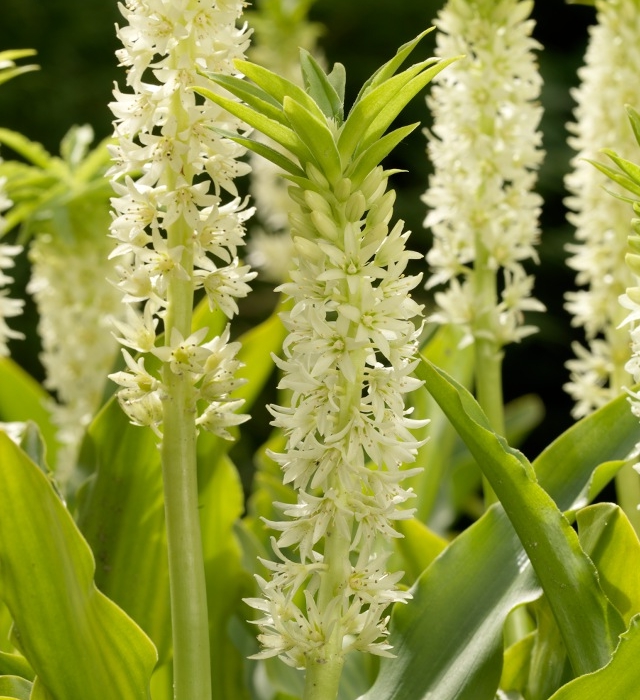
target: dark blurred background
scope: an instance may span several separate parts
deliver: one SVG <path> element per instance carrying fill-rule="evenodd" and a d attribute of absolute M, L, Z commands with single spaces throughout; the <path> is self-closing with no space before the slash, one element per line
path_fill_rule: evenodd
<path fill-rule="evenodd" d="M 541 265 L 536 270 L 536 296 L 544 302 L 549 312 L 531 320 L 541 328 L 539 333 L 508 349 L 505 361 L 505 391 L 507 400 L 528 393 L 539 393 L 547 409 L 543 422 L 528 439 L 524 449 L 530 459 L 571 424 L 571 402 L 562 389 L 568 375 L 563 365 L 570 356 L 570 342 L 579 337 L 563 307 L 563 293 L 573 287 L 573 274 L 566 269 L 564 247 L 573 234 L 565 222 L 563 180 L 571 154 L 566 145 L 566 123 L 571 117 L 572 102 L 570 94 L 586 46 L 588 25 L 594 21 L 595 9 L 553 0 L 538 0 L 535 5 L 536 37 L 544 47 L 538 56 L 545 84 L 542 100 L 546 111 L 543 125 L 546 159 L 540 174 L 539 189 L 545 200 L 542 225 Z M 114 53 L 119 45 L 113 28 L 119 17 L 116 0 L 1 0 L 0 49 L 35 48 L 41 70 L 5 84 L 0 91 L 0 126 L 20 131 L 56 153 L 61 139 L 71 125 L 90 123 L 99 139 L 111 133 L 111 114 L 107 106 L 114 82 L 123 80 Z M 401 45 L 431 23 L 442 4 L 442 0 L 316 0 L 311 16 L 327 28 L 320 42 L 329 62 L 340 61 L 347 67 L 349 99 L 367 77 Z M 398 196 L 397 214 L 413 232 L 412 247 L 427 251 L 430 239 L 421 224 L 426 211 L 419 198 L 426 186 L 429 171 L 423 134 L 418 129 L 399 148 L 388 165 L 409 171 L 394 178 Z M 37 359 L 38 347 L 36 342 L 15 344 L 16 359 L 36 376 L 42 375 Z M 423 97 L 416 98 L 402 116 L 402 123 L 419 121 L 428 126 L 429 120 Z M 418 50 L 424 58 L 432 53 L 434 36 L 429 36 Z M 18 285 L 24 285 L 29 272 L 23 264 L 16 274 Z M 33 310 L 24 323 L 33 323 Z"/>

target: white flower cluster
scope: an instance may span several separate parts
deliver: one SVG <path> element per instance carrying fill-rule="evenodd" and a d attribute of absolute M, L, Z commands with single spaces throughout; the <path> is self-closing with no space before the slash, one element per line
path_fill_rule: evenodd
<path fill-rule="evenodd" d="M 22 250 L 22 246 L 0 243 L 0 357 L 9 356 L 8 339 L 24 338 L 23 334 L 12 329 L 8 326 L 6 319 L 20 315 L 24 304 L 23 300 L 9 298 L 6 287 L 13 282 L 13 278 L 3 271 L 14 266 L 14 259 Z M 4 231 L 6 224 L 2 213 L 10 207 L 12 203 L 7 197 L 4 191 L 5 179 L 0 177 L 0 237 Z"/>
<path fill-rule="evenodd" d="M 572 255 L 567 264 L 577 271 L 576 283 L 584 289 L 568 293 L 566 307 L 573 316 L 573 325 L 584 328 L 588 347 L 574 344 L 576 358 L 566 363 L 572 375 L 565 388 L 576 402 L 573 413 L 575 417 L 582 417 L 618 395 L 624 381 L 624 366 L 629 357 L 628 332 L 618 328 L 623 316 L 618 299 L 633 281 L 624 261 L 629 230 L 628 205 L 604 191 L 613 184 L 587 160 L 599 160 L 599 151 L 606 146 L 623 158 L 633 158 L 638 148 L 623 107 L 625 103 L 636 104 L 638 94 L 636 78 L 640 70 L 640 53 L 637 48 L 640 31 L 640 15 L 636 0 L 615 0 L 598 3 L 597 24 L 590 28 L 590 38 L 584 65 L 578 72 L 582 84 L 572 93 L 577 105 L 574 111 L 575 122 L 569 126 L 573 135 L 568 142 L 577 153 L 572 161 L 573 170 L 565 180 L 571 195 L 566 202 L 571 211 L 567 218 L 576 228 L 576 243 L 567 247 Z"/>
<path fill-rule="evenodd" d="M 434 294 L 438 309 L 430 320 L 461 325 L 466 332 L 463 344 L 473 343 L 476 319 L 490 310 L 478 307 L 486 302 L 473 284 L 474 266 L 482 255 L 482 264 L 495 271 L 504 267 L 501 297 L 494 312 L 490 334 L 498 347 L 535 332 L 536 328 L 523 325 L 523 312 L 544 310 L 543 304 L 531 297 L 533 278 L 527 275 L 521 262 L 530 258 L 537 260 L 535 248 L 539 236 L 538 219 L 542 199 L 532 191 L 536 181 L 536 170 L 543 156 L 538 128 L 542 110 L 537 101 L 542 84 L 533 51 L 541 47 L 531 36 L 533 21 L 528 19 L 533 3 L 528 0 L 449 0 L 435 22 L 438 29 L 436 55 L 442 57 L 465 56 L 436 76 L 428 102 L 435 118 L 427 149 L 435 170 L 423 199 L 430 209 L 423 225 L 433 231 L 434 243 L 426 258 L 432 271 L 427 288 L 449 283 L 447 289 Z"/>
<path fill-rule="evenodd" d="M 48 234 L 41 234 L 32 240 L 29 250 L 29 258 L 32 264 L 31 276 L 27 289 L 36 302 L 39 314 L 38 328 L 43 350 L 40 357 L 46 373 L 45 386 L 56 394 L 56 400 L 50 407 L 52 418 L 58 429 L 57 437 L 62 446 L 58 454 L 57 475 L 62 481 L 69 476 L 76 461 L 78 447 L 86 429 L 101 404 L 107 373 L 112 369 L 118 345 L 113 337 L 110 317 L 121 313 L 121 294 L 107 280 L 114 274 L 114 265 L 108 258 L 111 246 L 108 238 L 97 236 L 65 243 L 61 236 L 54 238 Z"/>
<path fill-rule="evenodd" d="M 238 383 L 231 378 L 239 364 L 234 358 L 239 345 L 227 343 L 228 333 L 206 344 L 204 331 L 190 334 L 190 329 L 176 327 L 181 316 L 190 318 L 194 290 L 204 289 L 211 308 L 220 308 L 229 318 L 238 312 L 236 299 L 246 296 L 253 273 L 238 261 L 237 248 L 243 244 L 244 222 L 252 213 L 239 198 L 233 179 L 247 172 L 248 166 L 238 161 L 244 149 L 215 132 L 216 127 L 236 132 L 240 125 L 213 103 L 199 100 L 192 88 L 206 83 L 197 70 L 234 74 L 233 59 L 242 58 L 249 41 L 247 28 L 236 26 L 245 3 L 239 0 L 130 0 L 119 8 L 129 25 L 117 30 L 124 47 L 118 53 L 121 64 L 127 67 L 127 82 L 134 93 L 114 92 L 116 100 L 111 106 L 116 118 L 117 145 L 113 150 L 115 165 L 111 171 L 118 196 L 112 201 L 115 212 L 111 232 L 119 243 L 111 256 L 119 260 L 119 285 L 131 307 L 129 322 L 118 324 L 121 343 L 139 353 L 152 353 L 169 364 L 175 374 L 187 373 L 196 389 L 194 401 L 204 400 L 207 406 L 197 420 L 200 426 L 228 438 L 226 427 L 242 422 L 246 418 L 232 414 L 239 402 L 229 401 L 228 392 Z M 118 398 L 133 423 L 161 429 L 163 384 L 146 370 L 144 357 L 136 360 L 124 350 L 128 370 L 111 376 L 122 387 Z M 165 321 L 165 348 L 155 348 L 158 317 Z M 172 288 L 183 301 L 176 304 L 169 301 Z M 233 195 L 231 201 L 222 204 L 222 189 Z M 216 193 L 211 193 L 209 176 L 213 181 Z"/>
<path fill-rule="evenodd" d="M 258 579 L 265 598 L 248 601 L 265 615 L 257 621 L 264 650 L 256 658 L 279 655 L 286 663 L 301 668 L 322 658 L 331 639 L 337 639 L 338 654 L 356 649 L 389 656 L 385 610 L 393 601 L 404 601 L 410 596 L 396 587 L 402 573 L 388 574 L 385 569 L 390 539 L 399 536 L 391 523 L 413 514 L 401 506 L 412 494 L 401 486 L 402 479 L 418 470 L 400 470 L 401 465 L 414 461 L 420 443 L 409 431 L 427 422 L 410 418 L 402 396 L 422 384 L 412 376 L 419 332 L 412 320 L 423 310 L 409 295 L 421 277 L 404 275 L 409 260 L 420 256 L 405 249 L 407 236 L 401 221 L 389 231 L 395 193 L 387 190 L 387 175 L 379 165 L 357 188 L 345 177 L 333 189 L 313 164 L 306 167 L 313 189 L 291 189 L 299 210 L 291 216 L 294 245 L 294 268 L 290 281 L 280 287 L 293 303 L 284 320 L 289 333 L 279 365 L 284 374 L 279 387 L 290 392 L 289 406 L 270 406 L 275 423 L 287 436 L 286 452 L 272 455 L 284 471 L 284 480 L 298 491 L 297 504 L 280 504 L 288 521 L 267 523 L 281 533 L 273 548 L 280 561 L 264 563 L 272 572 L 271 580 Z M 298 552 L 299 562 L 283 551 L 290 548 Z"/>

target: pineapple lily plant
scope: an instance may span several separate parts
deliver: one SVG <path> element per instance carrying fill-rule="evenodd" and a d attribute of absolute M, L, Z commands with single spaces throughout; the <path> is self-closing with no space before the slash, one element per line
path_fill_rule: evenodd
<path fill-rule="evenodd" d="M 0 131 L 0 141 L 17 155 L 0 166 L 0 256 L 0 644 L 0 698 L 19 700 L 336 700 L 575 700 L 636 697 L 640 643 L 640 544 L 631 519 L 617 503 L 593 502 L 622 469 L 633 476 L 638 449 L 638 240 L 632 235 L 619 314 L 630 334 L 629 378 L 531 461 L 517 449 L 518 418 L 502 398 L 500 379 L 504 346 L 536 330 L 523 324 L 525 312 L 540 310 L 524 261 L 535 257 L 540 199 L 532 191 L 540 159 L 538 86 L 528 0 L 449 0 L 437 20 L 438 56 L 409 64 L 430 29 L 404 45 L 363 85 L 349 109 L 345 105 L 346 71 L 340 63 L 325 71 L 322 58 L 300 50 L 301 82 L 244 59 L 252 35 L 237 0 L 127 0 L 118 57 L 126 72 L 126 87 L 114 91 L 115 136 L 89 152 L 90 132 L 73 128 L 56 158 L 15 132 Z M 234 326 L 251 294 L 255 273 L 242 258 L 252 204 L 240 194 L 247 152 L 277 168 L 288 196 L 288 241 L 273 312 L 241 333 Z M 425 261 L 395 213 L 394 171 L 383 162 L 418 126 L 396 124 L 405 106 L 434 81 L 428 104 L 436 118 L 428 149 L 436 167 L 424 199 L 435 242 Z M 32 263 L 31 292 L 39 305 L 48 379 L 43 388 L 9 356 L 21 340 L 11 324 L 22 309 L 7 272 L 22 245 Z M 485 492 L 484 511 L 459 533 L 437 519 L 438 507 L 453 507 L 443 489 L 454 473 L 467 475 L 466 495 Z M 639 168 L 613 151 L 598 169 L 637 198 L 640 193 Z M 270 17 L 303 17 L 311 3 L 269 0 L 261 31 Z M 253 420 L 270 424 L 264 446 L 250 448 Z M 76 432 L 70 437 L 47 389 L 71 412 Z M 0 59 L 1 77 L 19 74 L 16 52 Z M 252 483 L 243 482 L 237 465 L 252 450 Z M 429 287 L 450 283 L 424 306 L 423 275 Z M 68 366 L 88 371 L 95 385 L 65 369 L 77 350 L 81 358 Z M 474 125 L 472 104 L 481 104 L 482 123 Z M 95 314 L 76 311 L 72 301 L 84 302 Z M 91 258 L 91 275 L 73 276 Z M 638 115 L 630 110 L 633 133 L 640 133 Z"/>

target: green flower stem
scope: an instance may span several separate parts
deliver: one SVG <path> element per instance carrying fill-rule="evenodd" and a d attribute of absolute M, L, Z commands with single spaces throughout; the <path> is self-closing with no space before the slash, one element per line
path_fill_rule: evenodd
<path fill-rule="evenodd" d="M 196 447 L 196 410 L 194 390 L 188 375 L 174 373 L 167 362 L 162 370 L 166 394 L 163 399 L 163 420 L 162 463 L 168 548 L 173 638 L 174 700 L 208 700 L 212 697 L 209 634 L 206 585 L 202 541 L 199 518 Z M 189 280 L 172 279 L 169 284 L 167 313 L 165 321 L 165 340 L 170 341 L 171 331 L 176 328 L 186 339 L 191 331 L 193 300 L 193 283 Z M 168 246 L 186 245 L 182 260 L 183 267 L 189 272 L 192 267 L 192 252 L 188 245 L 189 231 L 184 221 L 178 221 L 168 232 Z"/>
<path fill-rule="evenodd" d="M 342 650 L 343 636 L 342 626 L 340 622 L 341 608 L 336 608 L 335 613 L 336 619 L 330 637 L 320 649 L 319 653 L 308 660 L 306 672 L 303 700 L 333 700 L 337 697 L 344 658 Z M 349 558 L 350 540 L 334 528 L 326 532 L 324 562 L 327 567 L 323 575 L 318 597 L 318 609 L 321 616 L 331 601 L 340 594 L 346 583 L 344 577 L 345 563 Z"/>
<path fill-rule="evenodd" d="M 476 258 L 474 268 L 474 282 L 479 311 L 475 325 L 475 377 L 476 395 L 478 402 L 487 416 L 494 431 L 500 435 L 505 435 L 504 404 L 502 382 L 502 350 L 495 339 L 494 316 L 497 305 L 497 271 L 488 265 L 488 251 L 482 243 L 480 235 L 476 235 Z M 495 493 L 484 479 L 485 502 L 487 506 L 496 501 Z"/>

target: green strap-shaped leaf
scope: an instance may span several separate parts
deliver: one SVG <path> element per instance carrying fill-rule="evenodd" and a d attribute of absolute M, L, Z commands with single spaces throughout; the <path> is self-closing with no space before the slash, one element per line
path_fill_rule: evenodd
<path fill-rule="evenodd" d="M 100 590 L 117 604 L 141 626 L 154 642 L 161 664 L 169 659 L 171 651 L 171 630 L 167 554 L 161 469 L 157 440 L 150 430 L 131 425 L 117 402 L 112 398 L 91 424 L 82 451 L 81 460 L 94 475 L 83 487 L 78 498 L 77 523 L 92 549 L 96 562 L 95 581 Z"/>
<path fill-rule="evenodd" d="M 454 57 L 447 59 L 442 59 L 433 65 L 433 59 L 429 59 L 421 64 L 422 68 L 420 73 L 407 82 L 403 84 L 401 88 L 391 93 L 389 99 L 378 105 L 382 107 L 368 126 L 356 150 L 356 154 L 360 153 L 381 137 L 411 99 L 415 96 L 441 71 L 460 57 Z M 381 96 L 376 94 L 378 90 L 374 90 L 371 94 L 364 98 L 366 100 L 371 98 L 374 103 Z M 394 84 L 395 77 L 380 87 L 383 92 L 389 83 Z"/>
<path fill-rule="evenodd" d="M 0 491 L 3 495 L 3 506 L 0 510 L 0 594 L 10 611 L 15 623 L 14 637 L 44 686 L 54 700 L 69 700 L 73 698 L 104 700 L 106 688 L 113 697 L 147 700 L 149 681 L 156 659 L 155 647 L 139 627 L 120 609 L 97 589 L 93 581 L 94 561 L 89 547 L 44 475 L 4 433 L 0 433 Z"/>
<path fill-rule="evenodd" d="M 597 568 L 603 589 L 628 624 L 633 616 L 640 613 L 640 543 L 634 529 L 626 515 L 618 505 L 610 503 L 600 503 L 580 510 L 577 514 L 577 521 L 580 540 L 583 548 L 594 562 Z"/>
<path fill-rule="evenodd" d="M 286 172 L 296 176 L 304 177 L 305 174 L 303 170 L 285 155 L 271 147 L 261 142 L 251 138 L 243 137 L 221 129 L 214 129 L 220 134 L 241 145 L 273 163 Z"/>
<path fill-rule="evenodd" d="M 620 642 L 609 664 L 598 671 L 575 679 L 558 690 L 549 700 L 631 700 L 639 697 L 640 681 L 640 665 L 637 660 L 640 656 L 640 616 L 636 616 L 632 621 L 629 629 L 620 638 Z"/>
<path fill-rule="evenodd" d="M 55 466 L 58 447 L 56 436 L 57 432 L 46 406 L 51 399 L 50 395 L 33 378 L 11 359 L 2 357 L 0 361 L 0 413 L 0 422 L 21 422 L 32 421 L 37 424 L 46 446 L 46 458 L 49 465 Z"/>
<path fill-rule="evenodd" d="M 423 700 L 430 697 L 440 700 L 494 700 L 500 674 L 499 663 L 502 654 L 504 621 L 512 608 L 537 597 L 540 591 L 528 559 L 514 530 L 500 505 L 496 503 L 482 517 L 455 539 L 424 573 L 412 590 L 413 598 L 408 604 L 394 606 L 391 640 L 398 658 L 382 660 L 380 672 L 374 685 L 361 700 Z M 630 412 L 626 397 L 622 396 L 575 424 L 550 445 L 533 463 L 540 485 L 547 490 L 563 512 L 572 508 L 577 498 L 582 501 L 598 465 L 626 458 L 638 440 L 638 422 Z"/>
<path fill-rule="evenodd" d="M 590 163 L 610 179 L 625 189 L 631 192 L 637 196 L 640 196 L 640 185 L 626 175 L 602 163 L 587 159 Z M 619 194 L 611 192 L 616 197 L 623 199 Z"/>
<path fill-rule="evenodd" d="M 510 447 L 488 427 L 488 423 L 479 406 L 469 392 L 425 360 L 423 368 L 426 386 L 454 425 L 486 476 L 507 513 L 538 576 L 548 598 L 564 640 L 573 669 L 578 674 L 593 672 L 607 663 L 617 643 L 618 636 L 625 628 L 619 613 L 602 592 L 594 565 L 581 548 L 576 533 L 546 491 L 537 483 L 534 470 L 523 455 Z"/>

